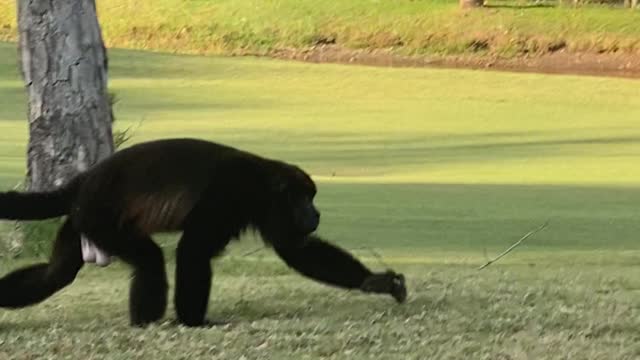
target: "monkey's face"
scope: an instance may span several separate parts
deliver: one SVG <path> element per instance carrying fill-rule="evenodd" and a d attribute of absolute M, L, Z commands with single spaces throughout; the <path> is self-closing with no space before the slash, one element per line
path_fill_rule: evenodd
<path fill-rule="evenodd" d="M 286 176 L 280 176 L 276 188 L 276 206 L 275 215 L 279 218 L 278 221 L 285 231 L 292 235 L 301 236 L 305 236 L 315 231 L 318 227 L 320 219 L 320 214 L 313 202 L 316 193 L 316 189 L 315 185 L 309 176 L 300 169 L 294 167 L 288 169 Z"/>
<path fill-rule="evenodd" d="M 290 201 L 294 227 L 296 231 L 304 235 L 307 235 L 315 231 L 319 225 L 320 215 L 313 202 L 313 195 L 304 195 Z"/>

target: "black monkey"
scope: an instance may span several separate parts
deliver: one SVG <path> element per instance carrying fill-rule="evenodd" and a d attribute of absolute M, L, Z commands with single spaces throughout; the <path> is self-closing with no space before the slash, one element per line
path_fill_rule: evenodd
<path fill-rule="evenodd" d="M 183 231 L 177 247 L 176 284 L 174 303 L 179 321 L 188 326 L 204 326 L 212 276 L 211 259 L 220 254 L 230 241 L 249 228 L 256 228 L 267 245 L 271 246 L 287 265 L 307 277 L 334 286 L 366 292 L 391 294 L 398 302 L 405 302 L 406 290 L 403 275 L 392 271 L 373 273 L 347 252 L 323 240 L 314 234 L 321 216 L 312 203 L 317 189 L 310 177 L 298 167 L 279 161 L 265 158 L 221 144 L 195 139 L 165 139 L 134 145 L 115 153 L 74 178 L 59 189 L 49 192 L 30 193 L 8 192 L 0 193 L 0 219 L 35 220 L 68 215 L 58 233 L 49 262 L 30 266 L 12 272 L 0 279 L 0 307 L 11 308 L 25 307 L 42 301 L 72 282 L 88 257 L 83 258 L 83 247 L 87 240 L 103 252 L 120 258 L 134 268 L 129 297 L 130 325 L 141 326 L 159 320 L 164 314 L 167 304 L 167 283 L 163 253 L 149 235 L 157 232 Z"/>

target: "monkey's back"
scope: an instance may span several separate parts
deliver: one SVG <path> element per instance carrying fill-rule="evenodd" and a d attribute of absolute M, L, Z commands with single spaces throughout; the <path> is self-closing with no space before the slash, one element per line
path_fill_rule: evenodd
<path fill-rule="evenodd" d="M 101 214 L 101 216 L 115 218 L 120 223 L 132 222 L 143 231 L 149 233 L 160 231 L 178 230 L 185 217 L 193 208 L 204 191 L 215 183 L 230 183 L 249 176 L 241 174 L 241 162 L 252 161 L 259 158 L 251 154 L 230 147 L 207 141 L 186 138 L 158 140 L 132 146 L 119 151 L 87 171 L 78 194 L 75 208 L 78 216 L 94 216 L 89 214 Z"/>

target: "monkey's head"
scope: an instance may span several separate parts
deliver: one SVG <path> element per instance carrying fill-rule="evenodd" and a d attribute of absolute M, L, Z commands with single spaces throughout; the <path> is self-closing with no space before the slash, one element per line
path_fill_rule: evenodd
<path fill-rule="evenodd" d="M 277 232 L 282 236 L 288 238 L 296 238 L 301 239 L 312 233 L 317 229 L 320 219 L 320 214 L 313 202 L 317 191 L 315 184 L 308 174 L 299 168 L 295 166 L 287 164 L 280 164 L 271 184 L 273 197 L 272 206 L 269 217 L 270 228 L 277 228 Z"/>

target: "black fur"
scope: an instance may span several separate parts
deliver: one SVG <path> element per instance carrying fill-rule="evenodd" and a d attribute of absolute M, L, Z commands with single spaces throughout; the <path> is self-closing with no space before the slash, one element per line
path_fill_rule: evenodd
<path fill-rule="evenodd" d="M 177 250 L 176 285 L 174 301 L 179 322 L 191 326 L 204 325 L 212 277 L 211 258 L 221 254 L 230 241 L 249 228 L 255 228 L 288 266 L 311 279 L 342 288 L 389 294 L 401 303 L 406 299 L 403 275 L 390 272 L 374 274 L 350 254 L 312 234 L 319 224 L 320 215 L 313 204 L 316 188 L 309 176 L 298 167 L 279 161 L 264 158 L 220 144 L 194 139 L 168 139 L 139 144 L 120 151 L 78 176 L 58 190 L 41 193 L 0 192 L 0 219 L 34 220 L 67 215 L 67 219 L 60 231 L 49 263 L 31 266 L 11 273 L 0 279 L 0 306 L 10 308 L 32 305 L 45 299 L 72 282 L 83 264 L 80 246 L 81 234 L 105 251 L 120 258 L 133 267 L 129 304 L 131 325 L 140 326 L 158 320 L 164 315 L 167 303 L 167 280 L 162 252 L 149 236 L 154 232 L 183 231 Z"/>
<path fill-rule="evenodd" d="M 65 221 L 61 227 L 55 241 L 49 262 L 33 265 L 13 272 L 0 279 L 0 307 L 17 308 L 35 304 L 47 298 L 73 281 L 84 264 L 81 255 L 79 234 L 72 227 L 69 221 Z"/>
<path fill-rule="evenodd" d="M 70 184 L 66 187 L 51 192 L 39 193 L 25 193 L 13 191 L 0 193 L 0 219 L 21 220 L 38 220 L 61 216 L 67 214 L 69 209 L 71 197 L 70 196 L 75 184 Z M 28 206 L 31 204 L 38 204 L 38 207 Z"/>

